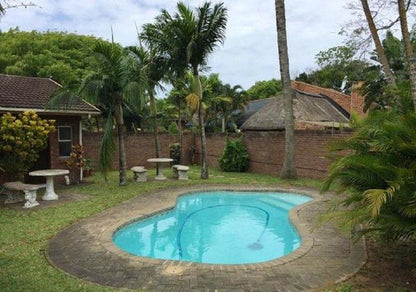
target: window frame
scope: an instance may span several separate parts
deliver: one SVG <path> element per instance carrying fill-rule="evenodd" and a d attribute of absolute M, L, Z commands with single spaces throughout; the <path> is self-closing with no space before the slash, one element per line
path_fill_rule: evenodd
<path fill-rule="evenodd" d="M 71 144 L 71 150 L 72 152 L 73 140 L 73 127 L 71 126 L 58 126 L 58 153 L 60 158 L 66 158 L 70 157 L 70 154 L 69 154 L 66 156 L 61 156 L 60 149 L 61 141 L 62 143 L 66 143 L 70 142 Z M 69 128 L 70 130 L 70 139 L 60 139 L 60 134 L 61 128 Z"/>

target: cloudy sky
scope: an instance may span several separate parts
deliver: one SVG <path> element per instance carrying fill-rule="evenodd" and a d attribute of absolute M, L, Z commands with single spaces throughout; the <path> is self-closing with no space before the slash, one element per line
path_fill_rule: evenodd
<path fill-rule="evenodd" d="M 0 20 L 0 31 L 6 31 L 17 26 L 24 31 L 36 30 L 40 31 L 55 30 L 95 36 L 105 39 L 111 39 L 111 26 L 114 32 L 115 41 L 125 45 L 136 44 L 136 24 L 139 28 L 145 23 L 152 22 L 155 16 L 164 8 L 171 12 L 175 11 L 177 1 L 165 0 L 91 0 L 82 1 L 76 0 L 32 0 L 38 7 L 11 9 Z M 232 85 L 240 84 L 246 90 L 257 81 L 279 77 L 274 1 L 254 0 L 223 0 L 228 10 L 228 23 L 225 44 L 217 49 L 210 59 L 209 65 L 211 69 L 208 73 L 219 73 L 221 80 Z M 291 76 L 293 78 L 300 73 L 316 68 L 314 56 L 320 51 L 342 44 L 343 39 L 338 34 L 341 27 L 349 18 L 349 12 L 345 7 L 347 0 L 286 0 L 287 23 Z M 183 1 L 193 7 L 200 5 L 204 1 L 196 0 Z"/>

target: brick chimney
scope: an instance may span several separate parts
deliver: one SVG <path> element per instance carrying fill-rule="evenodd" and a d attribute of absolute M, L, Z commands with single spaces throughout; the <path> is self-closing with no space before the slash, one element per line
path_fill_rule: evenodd
<path fill-rule="evenodd" d="M 360 91 L 364 83 L 365 82 L 360 81 L 360 82 L 355 83 L 352 85 L 351 96 L 350 106 L 351 112 L 353 112 L 357 114 L 362 117 L 366 116 L 367 115 L 363 110 L 365 97 L 361 95 Z"/>

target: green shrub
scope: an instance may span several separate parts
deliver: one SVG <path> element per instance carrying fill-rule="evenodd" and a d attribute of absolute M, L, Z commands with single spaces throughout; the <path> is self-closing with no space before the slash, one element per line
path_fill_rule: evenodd
<path fill-rule="evenodd" d="M 243 172 L 247 170 L 249 166 L 249 156 L 244 144 L 243 145 L 242 139 L 237 139 L 233 141 L 227 139 L 225 148 L 222 154 L 219 159 L 220 166 L 223 171 L 232 172 Z"/>
<path fill-rule="evenodd" d="M 179 130 L 177 124 L 175 122 L 171 122 L 173 123 L 169 124 L 168 129 L 167 128 L 168 133 L 174 135 L 179 133 Z"/>
<path fill-rule="evenodd" d="M 179 143 L 174 143 L 169 145 L 170 154 L 170 158 L 173 159 L 173 162 L 171 162 L 171 165 L 180 164 L 181 158 L 181 148 Z"/>
<path fill-rule="evenodd" d="M 0 166 L 8 177 L 12 178 L 23 179 L 23 177 L 35 163 L 39 157 L 40 152 L 48 146 L 48 136 L 50 132 L 55 131 L 54 120 L 46 120 L 41 118 L 33 111 L 26 111 L 15 116 L 10 113 L 5 113 L 0 119 Z"/>
<path fill-rule="evenodd" d="M 357 123 L 356 130 L 353 135 L 332 145 L 336 160 L 332 165 L 328 176 L 323 187 L 323 191 L 327 191 L 331 185 L 335 186 L 338 193 L 344 193 L 339 202 L 335 202 L 335 209 L 327 215 L 327 218 L 335 218 L 346 226 L 352 225 L 356 231 L 353 235 L 358 236 L 372 232 L 380 235 L 386 240 L 416 239 L 416 116 L 413 112 L 404 114 L 392 110 L 390 111 L 372 111 L 365 120 Z"/>

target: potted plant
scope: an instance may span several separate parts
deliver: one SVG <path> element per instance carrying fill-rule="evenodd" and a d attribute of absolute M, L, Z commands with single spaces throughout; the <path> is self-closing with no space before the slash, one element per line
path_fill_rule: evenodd
<path fill-rule="evenodd" d="M 93 161 L 94 160 L 87 158 L 85 160 L 85 166 L 83 170 L 83 175 L 84 177 L 88 177 L 92 175 L 93 173 L 94 168 L 93 167 Z"/>

